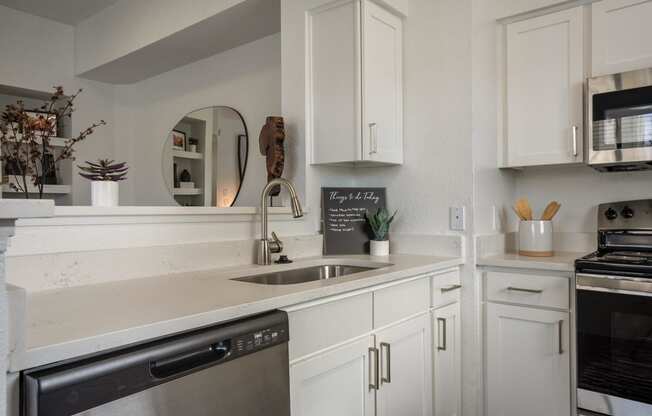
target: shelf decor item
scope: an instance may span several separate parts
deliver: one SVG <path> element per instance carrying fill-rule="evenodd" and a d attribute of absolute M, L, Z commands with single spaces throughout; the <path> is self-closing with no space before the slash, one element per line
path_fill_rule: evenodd
<path fill-rule="evenodd" d="M 86 166 L 77 166 L 81 171 L 79 175 L 91 181 L 92 201 L 92 206 L 113 207 L 118 206 L 119 202 L 119 189 L 118 182 L 126 179 L 128 168 L 125 162 L 116 163 L 112 160 L 105 159 L 101 159 L 95 162 L 86 161 Z"/>
<path fill-rule="evenodd" d="M 389 242 L 388 235 L 390 226 L 398 211 L 395 211 L 393 215 L 390 216 L 386 208 L 379 208 L 375 214 L 371 214 L 367 210 L 366 217 L 367 221 L 372 230 L 374 237 L 370 242 L 370 254 L 373 256 L 389 256 Z"/>
<path fill-rule="evenodd" d="M 172 130 L 171 134 L 172 138 L 172 146 L 174 150 L 185 151 L 186 151 L 186 133 L 176 130 Z"/>
<path fill-rule="evenodd" d="M 26 111 L 28 116 L 35 119 L 39 119 L 42 117 L 46 119 L 48 125 L 52 126 L 52 134 L 55 138 L 59 136 L 58 120 L 58 114 L 39 110 Z"/>
<path fill-rule="evenodd" d="M 187 150 L 188 152 L 197 153 L 198 149 L 198 143 L 199 143 L 198 139 L 194 138 L 189 138 L 188 141 L 188 145 Z"/>
<path fill-rule="evenodd" d="M 262 128 L 259 137 L 259 147 L 261 155 L 266 156 L 267 178 L 268 182 L 274 179 L 282 176 L 284 168 L 285 156 L 284 142 L 286 137 L 283 117 L 277 116 L 267 116 L 265 125 Z M 280 185 L 273 188 L 269 195 L 272 196 L 278 196 L 281 190 Z"/>
<path fill-rule="evenodd" d="M 57 127 L 58 121 L 65 117 L 70 118 L 75 109 L 74 102 L 82 90 L 78 90 L 74 95 L 66 96 L 62 87 L 55 87 L 53 95 L 37 109 L 26 109 L 23 101 L 19 100 L 14 104 L 6 105 L 5 109 L 0 115 L 0 162 L 7 167 L 4 171 L 8 184 L 12 191 L 21 192 L 27 200 L 31 194 L 37 194 L 39 199 L 43 198 L 45 186 L 55 181 L 57 164 L 64 160 L 74 160 L 75 145 L 85 139 L 94 132 L 96 128 L 106 124 L 104 119 L 92 124 L 77 135 L 66 140 L 64 146 L 56 150 L 51 141 L 58 133 Z"/>

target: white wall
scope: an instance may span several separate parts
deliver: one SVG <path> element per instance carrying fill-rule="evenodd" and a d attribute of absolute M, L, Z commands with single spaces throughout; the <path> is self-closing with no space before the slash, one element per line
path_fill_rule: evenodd
<path fill-rule="evenodd" d="M 75 68 L 79 74 L 105 64 L 162 39 L 239 3 L 244 0 L 195 0 L 191 2 L 181 2 L 174 0 L 122 0 L 80 23 L 75 29 L 77 35 L 75 48 L 76 52 Z"/>
<path fill-rule="evenodd" d="M 482 234 L 504 231 L 507 227 L 509 217 L 512 213 L 509 206 L 514 198 L 515 182 L 512 171 L 497 170 L 497 136 L 498 70 L 496 46 L 498 42 L 495 15 L 498 1 L 492 0 L 473 0 L 472 15 L 473 25 L 472 29 L 473 41 L 472 74 L 472 106 L 474 185 L 474 234 Z M 499 5 L 498 9 L 507 9 L 506 5 Z"/>
<path fill-rule="evenodd" d="M 474 135 L 474 162 L 476 169 L 476 195 L 478 210 L 477 214 L 476 234 L 495 231 L 492 226 L 491 206 L 499 207 L 503 230 L 515 231 L 516 219 L 510 207 L 516 198 L 527 197 L 532 203 L 536 212 L 540 212 L 551 199 L 561 202 L 562 207 L 555 221 L 556 230 L 566 232 L 595 232 L 597 225 L 597 204 L 622 200 L 652 198 L 652 193 L 649 184 L 652 179 L 652 172 L 614 173 L 601 173 L 585 166 L 566 167 L 558 166 L 527 168 L 520 171 L 495 169 L 496 163 L 495 139 L 496 99 L 498 95 L 498 81 L 496 49 L 498 42 L 495 29 L 495 19 L 506 17 L 567 2 L 554 0 L 474 0 L 474 91 L 474 104 L 478 107 L 473 121 Z"/>
<path fill-rule="evenodd" d="M 0 71 L 0 84 L 10 86 L 42 91 L 50 91 L 52 86 L 61 84 L 69 80 L 73 73 L 73 28 L 67 25 L 34 16 L 5 7 L 0 5 L 0 54 L 1 58 Z"/>
<path fill-rule="evenodd" d="M 113 87 L 107 84 L 79 79 L 73 76 L 73 27 L 0 6 L 0 55 L 2 59 L 0 66 L 0 85 L 49 92 L 57 85 L 62 85 L 67 93 L 72 93 L 81 88 L 85 89 L 75 102 L 77 111 L 73 113 L 72 124 L 73 134 L 77 134 L 94 122 L 104 119 L 109 125 L 97 129 L 95 133 L 76 146 L 77 164 L 86 160 L 113 156 Z M 75 168 L 72 177 L 74 191 L 72 197 L 73 204 L 90 204 L 90 183 L 77 175 Z"/>
<path fill-rule="evenodd" d="M 359 169 L 354 171 L 356 185 L 381 185 L 387 187 L 389 208 L 400 210 L 393 231 L 405 233 L 447 233 L 449 229 L 449 207 L 455 205 L 466 206 L 470 218 L 472 206 L 471 79 L 470 1 L 440 0 L 410 0 L 409 5 L 410 15 L 405 22 L 404 59 L 404 107 L 405 123 L 404 163 L 401 167 Z"/>
<path fill-rule="evenodd" d="M 258 150 L 258 134 L 268 115 L 281 114 L 281 96 L 280 35 L 274 35 L 128 86 L 116 87 L 116 125 L 120 127 L 116 134 L 116 146 L 121 159 L 128 160 L 130 167 L 130 179 L 121 189 L 121 199 L 125 204 L 142 205 L 169 204 L 171 197 L 165 185 L 161 165 L 163 146 L 169 132 L 184 115 L 197 109 L 216 105 L 229 106 L 241 111 L 249 130 L 250 150 L 249 163 L 245 179 L 243 199 L 252 204 L 257 200 L 250 195 L 261 191 L 261 178 L 266 178 L 265 160 Z"/>
<path fill-rule="evenodd" d="M 555 199 L 563 205 L 556 217 L 555 224 L 556 229 L 566 232 L 595 232 L 597 228 L 597 204 L 609 202 L 652 198 L 652 172 L 610 173 L 602 173 L 585 166 L 573 167 L 535 168 L 516 173 L 516 197 L 528 197 L 536 209 L 542 210 L 549 201 Z"/>

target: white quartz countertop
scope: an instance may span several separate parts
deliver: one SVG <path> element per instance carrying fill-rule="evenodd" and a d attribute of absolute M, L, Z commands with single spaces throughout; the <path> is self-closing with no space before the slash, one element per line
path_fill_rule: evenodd
<path fill-rule="evenodd" d="M 10 355 L 10 371 L 16 371 L 111 349 L 254 314 L 297 304 L 439 270 L 463 264 L 462 258 L 403 255 L 393 255 L 386 258 L 375 258 L 368 256 L 323 257 L 300 260 L 290 265 L 250 266 L 181 273 L 45 291 L 28 294 L 25 301 L 25 318 L 23 326 L 14 323 L 14 338 L 23 339 Z M 371 265 L 375 263 L 392 263 L 387 267 L 336 278 L 291 285 L 264 285 L 230 280 L 236 277 L 323 264 Z"/>
<path fill-rule="evenodd" d="M 520 255 L 516 253 L 506 253 L 481 257 L 477 262 L 477 266 L 485 266 L 509 268 L 516 268 L 542 270 L 555 271 L 563 271 L 570 272 L 574 271 L 574 264 L 575 260 L 584 256 L 589 253 L 575 252 L 555 252 L 552 257 L 529 257 Z"/>

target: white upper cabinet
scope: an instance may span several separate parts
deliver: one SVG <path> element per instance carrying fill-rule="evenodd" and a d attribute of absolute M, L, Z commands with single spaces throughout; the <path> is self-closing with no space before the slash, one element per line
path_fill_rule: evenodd
<path fill-rule="evenodd" d="M 652 42 L 648 41 L 652 38 L 652 0 L 604 0 L 592 4 L 592 76 L 598 76 L 652 67 Z"/>
<path fill-rule="evenodd" d="M 401 164 L 403 160 L 403 130 L 402 19 L 369 0 L 344 0 L 333 2 L 309 12 L 307 22 L 308 28 L 307 65 L 308 79 L 307 100 L 308 116 L 307 129 L 312 145 L 312 164 Z"/>
<path fill-rule="evenodd" d="M 555 13 L 506 25 L 505 66 L 505 83 L 504 132 L 503 167 L 518 167 L 582 162 L 584 56 L 583 39 L 583 7 L 577 7 Z"/>
<path fill-rule="evenodd" d="M 403 144 L 402 140 L 403 120 L 402 97 L 403 93 L 402 74 L 402 20 L 372 2 L 364 1 L 363 6 L 364 10 L 363 29 L 363 59 L 362 63 L 363 75 L 363 92 L 362 96 L 363 112 L 363 144 L 362 160 L 399 164 L 403 162 Z"/>

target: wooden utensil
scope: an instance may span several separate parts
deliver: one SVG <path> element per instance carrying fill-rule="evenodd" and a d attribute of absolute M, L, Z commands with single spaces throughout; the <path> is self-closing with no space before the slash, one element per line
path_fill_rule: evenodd
<path fill-rule="evenodd" d="M 525 219 L 519 211 L 515 206 L 512 206 L 512 208 L 515 213 L 519 218 L 521 220 L 525 220 Z"/>
<path fill-rule="evenodd" d="M 516 210 L 520 213 L 520 217 L 524 220 L 528 220 L 528 221 L 533 219 L 532 209 L 530 204 L 527 198 L 522 198 L 516 201 Z"/>
<path fill-rule="evenodd" d="M 552 220 L 559 210 L 561 206 L 561 204 L 556 201 L 551 201 L 546 207 L 543 212 L 541 219 L 547 221 L 548 221 Z"/>

